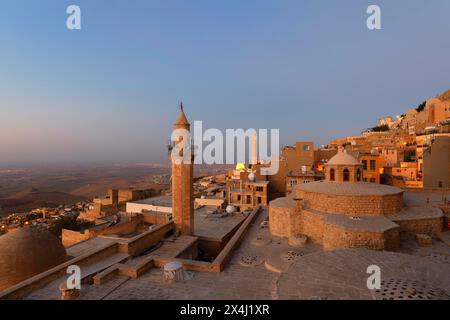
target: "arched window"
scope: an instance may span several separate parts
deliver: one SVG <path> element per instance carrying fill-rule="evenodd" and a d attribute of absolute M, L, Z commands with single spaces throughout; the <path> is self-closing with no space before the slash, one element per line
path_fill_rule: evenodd
<path fill-rule="evenodd" d="M 359 169 L 357 169 L 356 175 L 357 181 L 361 181 L 361 170 Z"/>
<path fill-rule="evenodd" d="M 350 174 L 348 169 L 344 169 L 343 174 L 343 180 L 344 182 L 348 182 L 350 179 Z"/>
<path fill-rule="evenodd" d="M 334 169 L 330 169 L 330 181 L 335 181 L 335 171 Z"/>

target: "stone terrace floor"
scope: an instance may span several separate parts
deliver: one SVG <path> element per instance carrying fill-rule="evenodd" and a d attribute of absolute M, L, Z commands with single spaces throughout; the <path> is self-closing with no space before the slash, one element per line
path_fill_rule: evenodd
<path fill-rule="evenodd" d="M 264 208 L 256 219 L 226 268 L 222 273 L 190 272 L 193 279 L 176 283 L 164 283 L 162 277 L 162 269 L 152 269 L 136 280 L 118 275 L 101 286 L 83 285 L 80 299 L 118 299 L 122 300 L 173 299 L 201 300 L 206 299 L 396 299 L 450 299 L 450 253 L 449 246 L 436 238 L 432 247 L 419 247 L 413 238 L 402 239 L 400 252 L 381 252 L 362 249 L 349 249 L 333 251 L 323 251 L 319 245 L 309 244 L 302 248 L 295 248 L 288 245 L 286 240 L 270 236 L 269 230 L 260 224 L 267 219 L 268 211 Z M 369 265 L 378 265 L 381 269 L 382 288 L 378 291 L 367 289 L 366 282 L 369 276 L 366 272 Z M 47 297 L 55 299 L 58 295 L 54 288 L 39 289 L 39 298 Z M 38 297 L 31 295 L 31 299 Z"/>

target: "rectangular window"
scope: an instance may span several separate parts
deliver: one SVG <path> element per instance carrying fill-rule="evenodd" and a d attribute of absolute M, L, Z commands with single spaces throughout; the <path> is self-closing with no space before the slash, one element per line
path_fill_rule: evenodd
<path fill-rule="evenodd" d="M 375 171 L 376 165 L 375 164 L 375 160 L 370 160 L 370 169 L 371 171 Z"/>
<path fill-rule="evenodd" d="M 362 160 L 363 170 L 367 170 L 367 160 Z"/>
<path fill-rule="evenodd" d="M 263 187 L 256 187 L 256 191 L 261 192 L 264 190 Z"/>
<path fill-rule="evenodd" d="M 247 204 L 251 204 L 251 196 L 248 195 L 247 198 Z"/>
<path fill-rule="evenodd" d="M 258 204 L 261 204 L 262 203 L 262 199 L 263 198 L 259 197 L 257 199 Z"/>
<path fill-rule="evenodd" d="M 308 145 L 303 145 L 303 150 L 305 151 L 309 151 L 310 150 L 310 146 Z"/>

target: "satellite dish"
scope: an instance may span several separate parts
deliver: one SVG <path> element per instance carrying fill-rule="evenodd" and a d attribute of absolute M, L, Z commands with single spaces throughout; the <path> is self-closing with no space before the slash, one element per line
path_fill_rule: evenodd
<path fill-rule="evenodd" d="M 230 204 L 226 207 L 226 211 L 229 215 L 230 214 L 234 213 L 236 209 L 235 208 L 232 204 Z"/>

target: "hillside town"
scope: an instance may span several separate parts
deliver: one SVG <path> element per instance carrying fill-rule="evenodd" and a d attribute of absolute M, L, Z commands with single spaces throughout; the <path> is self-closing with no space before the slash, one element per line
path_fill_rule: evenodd
<path fill-rule="evenodd" d="M 381 119 L 378 124 L 360 135 L 333 140 L 326 146 L 315 148 L 313 141 L 300 141 L 282 148 L 277 175 L 265 175 L 263 169 L 270 164 L 257 158 L 257 135 L 251 137 L 252 158 L 246 163 L 240 163 L 223 174 L 194 178 L 194 164 L 175 162 L 171 151 L 182 139 L 175 140 L 169 147 L 169 159 L 172 163 L 171 188 L 160 192 L 150 189 L 109 189 L 105 196 L 95 198 L 91 201 L 51 208 L 38 208 L 27 213 L 9 215 L 1 220 L 0 255 L 7 267 L 0 271 L 0 299 L 150 299 L 159 297 L 184 298 L 183 292 L 195 299 L 213 298 L 273 298 L 274 293 L 258 277 L 276 278 L 276 298 L 403 299 L 450 299 L 450 224 L 450 90 L 393 119 L 389 117 Z M 404 281 L 405 290 L 372 290 L 364 287 L 362 278 L 366 270 L 354 270 L 356 276 L 350 280 L 341 274 L 329 282 L 325 281 L 332 263 L 351 269 L 365 261 L 388 264 L 392 281 Z M 65 279 L 65 268 L 71 264 L 83 267 L 83 288 L 68 288 Z M 173 128 L 190 131 L 190 124 L 182 106 Z M 400 266 L 406 263 L 415 267 L 405 273 Z M 322 286 L 311 286 L 310 281 L 324 281 Z M 290 285 L 291 280 L 301 283 L 300 288 Z M 30 263 L 14 265 L 21 259 Z M 185 291 L 174 290 L 186 284 Z M 20 252 L 19 258 L 7 259 Z M 48 236 L 48 230 L 59 238 Z"/>

